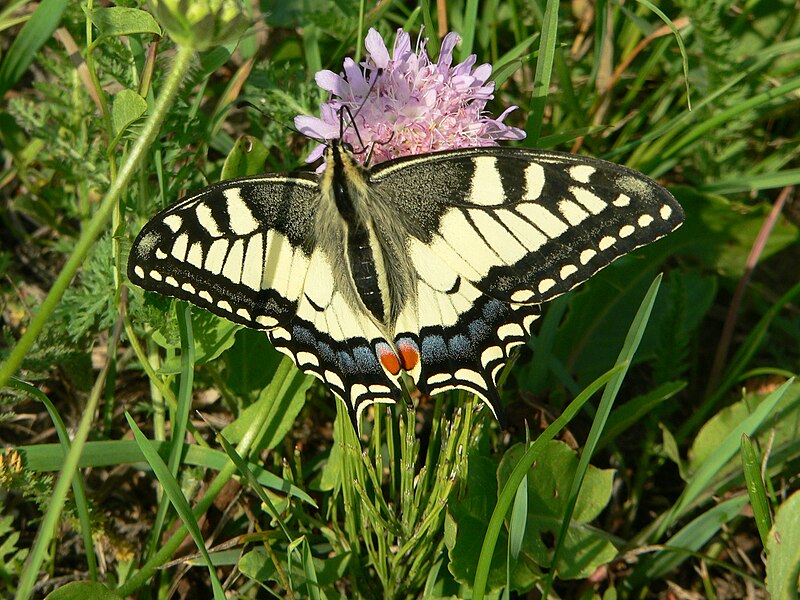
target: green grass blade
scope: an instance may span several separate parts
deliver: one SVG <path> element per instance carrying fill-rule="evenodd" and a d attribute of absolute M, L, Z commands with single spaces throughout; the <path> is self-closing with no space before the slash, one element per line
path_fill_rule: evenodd
<path fill-rule="evenodd" d="M 88 501 L 80 474 L 76 471 L 72 483 L 72 488 L 81 528 L 81 535 L 84 545 L 89 573 L 93 582 L 98 580 L 97 564 L 92 535 Z M 15 378 L 10 378 L 10 386 L 28 393 L 44 404 L 50 416 L 59 439 L 60 445 L 64 455 L 68 454 L 70 447 L 69 435 L 67 429 L 56 408 L 47 396 L 36 387 Z"/>
<path fill-rule="evenodd" d="M 642 302 L 630 327 L 615 365 L 622 367 L 621 371 L 613 378 L 605 388 L 584 448 L 580 455 L 578 466 L 573 481 L 565 513 L 557 539 L 549 572 L 546 579 L 543 596 L 546 598 L 556 574 L 555 569 L 575 508 L 582 483 L 594 452 L 597 447 L 610 412 L 628 369 L 638 348 L 650 317 L 662 278 L 660 273 L 652 283 Z"/>
<path fill-rule="evenodd" d="M 744 476 L 747 486 L 748 494 L 761 541 L 764 548 L 766 547 L 770 530 L 772 526 L 772 521 L 766 489 L 761 472 L 761 463 L 754 443 L 745 433 L 741 439 L 741 456 Z"/>
<path fill-rule="evenodd" d="M 527 121 L 525 127 L 527 134 L 526 143 L 530 145 L 535 146 L 540 136 L 542 124 L 544 120 L 544 111 L 547 99 L 547 95 L 551 80 L 557 40 L 558 16 L 559 3 L 555 0 L 548 0 L 543 18 L 541 36 L 539 43 L 538 55 Z"/>
<path fill-rule="evenodd" d="M 479 600 L 484 597 L 493 554 L 504 519 L 515 498 L 517 489 L 535 461 L 549 442 L 569 423 L 596 392 L 610 381 L 624 369 L 624 365 L 617 365 L 590 384 L 567 406 L 563 412 L 530 446 L 512 472 L 498 497 L 498 501 L 491 516 L 483 542 L 476 570 L 476 574 L 473 586 L 473 599 Z"/>
<path fill-rule="evenodd" d="M 61 17 L 69 4 L 69 0 L 42 0 L 11 45 L 0 68 L 0 99 L 19 80 L 33 61 L 41 47 L 49 40 L 61 21 Z"/>
<path fill-rule="evenodd" d="M 211 580 L 215 600 L 225 600 L 226 597 L 209 555 L 198 523 L 187 500 L 183 494 L 178 482 L 158 453 L 138 427 L 130 414 L 126 412 L 126 418 L 131 428 L 135 438 L 146 459 L 163 487 L 164 491 L 185 525 L 206 562 Z"/>
<path fill-rule="evenodd" d="M 699 467 L 679 498 L 661 522 L 652 540 L 658 540 L 671 525 L 690 508 L 697 499 L 705 493 L 709 493 L 712 481 L 725 465 L 740 450 L 742 434 L 751 435 L 763 424 L 794 380 L 790 379 L 772 393 L 754 410 L 752 414 L 726 436 L 718 450 L 713 454 Z"/>

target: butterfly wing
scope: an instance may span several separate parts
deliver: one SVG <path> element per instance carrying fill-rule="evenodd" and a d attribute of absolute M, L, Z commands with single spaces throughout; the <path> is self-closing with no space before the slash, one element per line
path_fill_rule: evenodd
<path fill-rule="evenodd" d="M 314 224 L 320 193 L 318 179 L 314 174 L 292 176 L 268 175 L 221 182 L 190 196 L 162 211 L 147 223 L 136 238 L 129 257 L 128 276 L 132 282 L 146 289 L 184 299 L 217 315 L 252 328 L 266 330 L 276 348 L 291 357 L 300 368 L 326 382 L 345 401 L 354 419 L 367 402 L 391 402 L 399 398 L 398 370 L 392 374 L 378 359 L 392 350 L 375 325 L 344 301 L 333 278 L 334 266 L 314 242 Z"/>
<path fill-rule="evenodd" d="M 513 347 L 524 342 L 538 313 L 536 306 L 566 292 L 629 251 L 660 238 L 678 227 L 684 219 L 682 209 L 667 190 L 638 172 L 604 161 L 555 152 L 498 147 L 458 150 L 404 158 L 374 168 L 370 179 L 377 194 L 391 197 L 392 206 L 408 230 L 408 252 L 417 274 L 418 307 L 406 309 L 398 322 L 395 343 L 417 345 L 421 363 L 412 373 L 420 389 L 430 394 L 456 387 L 476 392 L 497 412 L 496 380 Z"/>

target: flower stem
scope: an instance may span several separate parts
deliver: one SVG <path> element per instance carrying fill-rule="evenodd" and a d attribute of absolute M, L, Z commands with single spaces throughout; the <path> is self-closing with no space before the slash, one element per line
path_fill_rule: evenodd
<path fill-rule="evenodd" d="M 27 353 L 41 332 L 46 322 L 57 306 L 77 271 L 87 256 L 94 243 L 103 231 L 107 221 L 136 171 L 144 161 L 146 154 L 159 132 L 165 117 L 177 94 L 181 83 L 194 55 L 194 50 L 188 47 L 178 46 L 171 70 L 159 95 L 152 113 L 146 121 L 124 164 L 102 200 L 95 214 L 83 230 L 74 250 L 27 329 L 6 360 L 0 367 L 0 387 L 4 386 L 8 380 L 18 369 Z"/>

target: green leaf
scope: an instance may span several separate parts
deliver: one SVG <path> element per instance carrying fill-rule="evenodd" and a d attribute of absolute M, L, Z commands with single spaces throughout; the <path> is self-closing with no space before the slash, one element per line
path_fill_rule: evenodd
<path fill-rule="evenodd" d="M 741 450 L 742 465 L 748 493 L 755 520 L 763 546 L 766 547 L 768 540 L 768 535 L 772 525 L 771 517 L 766 489 L 761 473 L 761 462 L 755 444 L 747 435 L 742 435 Z"/>
<path fill-rule="evenodd" d="M 225 319 L 215 316 L 207 311 L 200 309 L 192 309 L 192 326 L 195 342 L 196 364 L 200 365 L 215 359 L 223 352 L 232 346 L 235 341 L 235 333 L 242 327 Z M 174 321 L 169 321 L 159 329 L 153 332 L 152 338 L 158 345 L 168 349 L 178 349 L 181 345 L 176 335 L 177 329 L 173 330 Z M 181 373 L 181 356 L 174 356 L 162 363 L 161 373 L 171 375 Z"/>
<path fill-rule="evenodd" d="M 716 453 L 727 436 L 738 428 L 742 422 L 753 414 L 768 396 L 764 394 L 750 393 L 741 400 L 721 410 L 705 423 L 697 434 L 689 451 L 688 472 L 693 473 L 710 457 Z M 796 424 L 795 419 L 800 418 L 800 383 L 791 384 L 776 406 L 770 422 L 771 428 L 770 434 L 775 436 L 771 443 L 777 448 L 789 441 L 796 439 Z M 738 465 L 730 464 L 727 469 L 737 469 Z M 738 438 L 736 446 L 741 446 Z"/>
<path fill-rule="evenodd" d="M 44 600 L 121 600 L 121 596 L 118 595 L 103 584 L 98 582 L 82 581 L 71 582 L 55 590 L 46 596 Z"/>
<path fill-rule="evenodd" d="M 228 387 L 239 396 L 245 397 L 250 393 L 255 391 L 260 393 L 270 382 L 283 357 L 270 343 L 264 332 L 243 328 L 235 333 L 235 343 L 221 356 L 225 363 L 226 382 Z"/>
<path fill-rule="evenodd" d="M 221 179 L 226 180 L 238 177 L 249 176 L 263 173 L 265 164 L 269 151 L 262 141 L 249 135 L 245 135 L 238 138 L 226 159 L 221 172 Z"/>
<path fill-rule="evenodd" d="M 215 600 L 224 600 L 225 596 L 217 574 L 209 555 L 197 520 L 177 480 L 173 477 L 164 461 L 151 445 L 150 440 L 145 437 L 130 414 L 126 412 L 125 416 L 133 432 L 135 439 L 173 506 L 183 522 L 196 545 L 206 562 L 211 580 Z"/>
<path fill-rule="evenodd" d="M 800 526 L 800 492 L 795 492 L 777 510 L 773 527 L 770 533 L 766 548 L 767 561 L 766 568 L 766 587 L 773 600 L 790 600 L 798 598 L 798 582 L 800 575 Z"/>
<path fill-rule="evenodd" d="M 42 0 L 25 25 L 11 44 L 0 67 L 0 98 L 4 97 L 6 92 L 20 79 L 36 56 L 40 48 L 49 40 L 61 21 L 61 17 L 69 4 L 69 0 Z"/>
<path fill-rule="evenodd" d="M 260 410 L 262 402 L 270 404 L 267 420 L 268 425 L 261 434 L 260 440 L 256 442 L 254 447 L 262 449 L 275 447 L 281 441 L 291 427 L 305 402 L 306 392 L 313 382 L 312 378 L 304 374 L 296 368 L 288 357 L 283 357 L 270 383 L 261 393 L 257 401 L 243 411 L 236 420 L 224 428 L 222 433 L 229 442 L 238 443 L 252 422 L 252 416 Z"/>
<path fill-rule="evenodd" d="M 262 548 L 257 548 L 242 556 L 238 564 L 239 570 L 245 575 L 258 582 L 273 581 L 280 583 L 275 566 L 267 551 Z M 313 557 L 314 570 L 319 586 L 330 586 L 345 575 L 350 558 L 350 553 L 346 552 L 332 557 L 320 558 Z M 295 591 L 307 583 L 306 572 L 303 565 L 296 561 L 291 561 L 291 569 L 286 553 L 279 550 L 273 549 L 275 555 L 278 559 L 282 569 L 291 579 Z"/>
<path fill-rule="evenodd" d="M 112 7 L 108 8 L 98 8 L 91 11 L 89 18 L 98 29 L 100 37 L 107 36 L 119 36 L 144 33 L 151 33 L 155 35 L 161 35 L 161 29 L 151 14 L 143 10 L 123 7 Z"/>
<path fill-rule="evenodd" d="M 114 96 L 112 107 L 112 122 L 114 134 L 118 137 L 125 132 L 129 125 L 137 120 L 144 115 L 147 109 L 147 102 L 139 94 L 132 90 L 128 89 L 123 89 Z"/>
<path fill-rule="evenodd" d="M 528 516 L 522 553 L 527 553 L 539 566 L 548 567 L 552 559 L 552 548 L 545 540 L 554 540 L 560 530 L 574 476 L 578 465 L 578 454 L 561 441 L 550 441 L 528 474 Z M 599 515 L 609 502 L 611 496 L 614 470 L 608 469 L 602 470 L 589 465 L 578 496 L 572 520 L 563 544 L 563 550 L 555 566 L 561 579 L 585 578 L 595 571 L 597 567 L 610 561 L 616 554 L 616 547 L 595 529 L 584 526 Z M 501 486 L 505 483 L 514 467 L 524 453 L 525 445 L 518 444 L 507 451 L 498 469 L 498 479 Z"/>

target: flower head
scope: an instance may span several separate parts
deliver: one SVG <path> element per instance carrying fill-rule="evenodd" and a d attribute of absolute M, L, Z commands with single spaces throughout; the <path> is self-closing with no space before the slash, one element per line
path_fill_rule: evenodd
<path fill-rule="evenodd" d="M 494 120 L 484 113 L 486 102 L 493 97 L 494 83 L 487 80 L 491 73 L 491 65 L 483 64 L 475 68 L 476 58 L 473 54 L 460 64 L 453 66 L 453 49 L 460 40 L 456 33 L 448 33 L 443 40 L 438 62 L 432 62 L 425 49 L 427 39 L 417 44 L 417 51 L 411 50 L 410 35 L 399 28 L 391 56 L 380 34 L 371 28 L 366 38 L 367 58 L 360 68 L 350 57 L 344 60 L 344 74 L 339 75 L 327 70 L 317 72 L 315 79 L 318 85 L 331 93 L 330 99 L 321 105 L 321 118 L 302 116 L 295 117 L 295 127 L 310 137 L 326 140 L 339 138 L 343 119 L 345 124 L 350 124 L 350 114 L 354 115 L 354 124 L 344 127 L 343 140 L 357 149 L 372 147 L 372 158 L 376 163 L 401 156 L 454 148 L 497 145 L 497 140 L 517 140 L 525 137 L 525 131 L 503 124 L 503 120 L 516 106 L 510 107 Z M 322 155 L 325 147 L 321 143 L 306 159 L 311 163 Z"/>
<path fill-rule="evenodd" d="M 237 39 L 242 35 L 249 25 L 240 2 L 236 0 L 150 0 L 154 14 L 161 25 L 174 40 L 180 44 L 200 50 L 205 50 L 217 45 L 225 44 Z"/>

